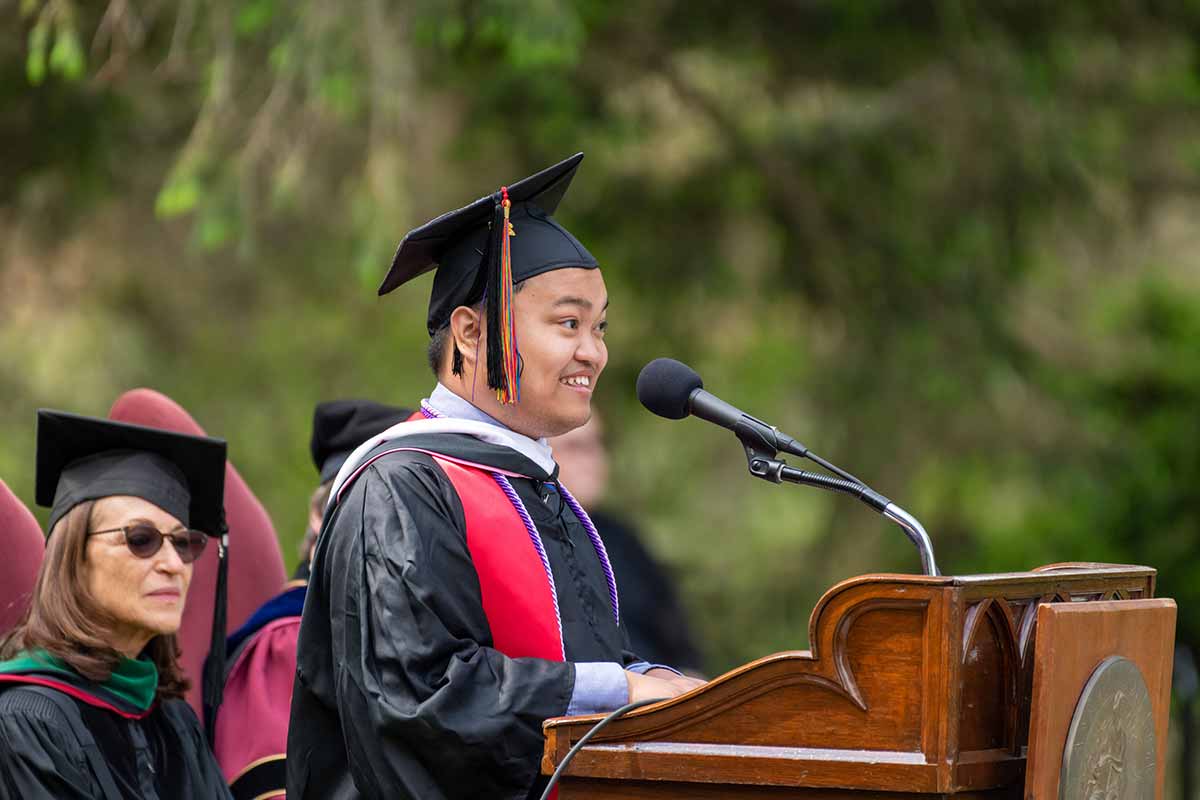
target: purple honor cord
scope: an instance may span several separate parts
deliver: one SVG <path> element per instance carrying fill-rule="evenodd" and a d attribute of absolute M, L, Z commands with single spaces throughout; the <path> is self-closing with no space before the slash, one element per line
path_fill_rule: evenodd
<path fill-rule="evenodd" d="M 563 635 L 556 585 L 546 552 L 540 536 L 524 505 L 521 501 L 515 490 L 505 476 L 493 471 L 491 474 L 519 515 L 542 564 L 548 582 L 555 614 L 563 660 L 565 661 L 565 639 Z"/>
<path fill-rule="evenodd" d="M 587 533 L 604 571 L 608 588 L 610 602 L 615 620 L 619 626 L 620 619 L 619 612 L 619 601 L 616 580 L 603 541 L 589 516 L 586 512 L 564 485 L 558 482 L 557 486 L 563 498 L 581 523 Z"/>
<path fill-rule="evenodd" d="M 488 470 L 517 512 L 542 563 L 551 591 L 561 643 L 563 636 L 555 581 L 541 537 L 526 508 L 506 476 L 496 471 Z M 590 517 L 578 502 L 560 482 L 557 487 L 562 497 L 585 529 L 599 560 L 606 579 L 614 619 L 619 627 L 620 621 L 617 587 L 614 573 L 602 540 Z M 422 399 L 420 412 L 427 418 L 443 418 L 444 416 Z"/>

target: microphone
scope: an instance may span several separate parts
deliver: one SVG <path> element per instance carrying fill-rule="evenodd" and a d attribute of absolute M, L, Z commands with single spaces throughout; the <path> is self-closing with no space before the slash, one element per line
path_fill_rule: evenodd
<path fill-rule="evenodd" d="M 851 494 L 900 526 L 918 549 L 925 575 L 938 575 L 932 544 L 922 525 L 910 514 L 854 476 L 810 452 L 804 445 L 770 425 L 742 411 L 705 390 L 700 376 L 686 364 L 670 358 L 657 358 L 643 367 L 636 381 L 637 399 L 652 413 L 670 419 L 681 419 L 692 415 L 734 431 L 745 448 L 751 474 L 774 483 L 786 481 Z M 797 469 L 776 458 L 781 451 L 813 461 L 842 478 Z"/>
<path fill-rule="evenodd" d="M 690 414 L 733 431 L 748 446 L 760 444 L 776 452 L 785 452 L 802 458 L 810 456 L 808 449 L 776 428 L 742 411 L 705 390 L 700 376 L 686 364 L 670 358 L 658 358 L 647 364 L 640 372 L 636 385 L 638 400 L 652 413 L 670 419 L 682 419 Z M 845 475 L 848 480 L 855 480 L 853 476 Z"/>

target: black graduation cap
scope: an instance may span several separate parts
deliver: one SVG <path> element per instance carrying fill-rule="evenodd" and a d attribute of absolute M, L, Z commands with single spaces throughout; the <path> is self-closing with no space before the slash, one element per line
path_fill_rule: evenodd
<path fill-rule="evenodd" d="M 320 403 L 315 407 L 310 451 L 322 483 L 333 479 L 353 450 L 369 438 L 412 416 L 411 410 L 379 403 L 368 400 L 345 399 Z"/>
<path fill-rule="evenodd" d="M 52 508 L 47 531 L 51 531 L 60 518 L 80 502 L 116 495 L 132 495 L 147 500 L 177 518 L 185 526 L 219 536 L 224 526 L 223 498 L 226 452 L 225 440 L 179 433 L 54 410 L 40 409 L 37 416 L 36 503 Z"/>
<path fill-rule="evenodd" d="M 431 336 L 447 324 L 455 307 L 473 304 L 486 297 L 488 324 L 488 382 L 504 403 L 517 400 L 517 352 L 511 314 L 512 285 L 551 270 L 570 267 L 597 268 L 599 263 L 585 247 L 551 216 L 563 198 L 584 155 L 579 153 L 457 210 L 442 215 L 406 234 L 398 247 L 388 273 L 378 291 L 381 296 L 432 269 L 436 269 L 426 325 Z"/>

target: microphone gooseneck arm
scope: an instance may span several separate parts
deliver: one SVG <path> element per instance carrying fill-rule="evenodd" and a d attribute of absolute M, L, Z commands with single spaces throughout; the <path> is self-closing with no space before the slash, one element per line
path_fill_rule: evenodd
<path fill-rule="evenodd" d="M 750 473 L 756 477 L 775 483 L 785 482 L 816 487 L 853 496 L 885 517 L 899 525 L 918 550 L 924 575 L 939 576 L 931 540 L 921 523 L 909 513 L 853 476 L 843 478 L 797 469 L 776 458 L 774 452 L 764 447 L 760 436 L 754 435 L 744 437 L 739 430 L 739 436 L 746 450 Z M 839 474 L 850 475 L 810 453 L 806 449 L 803 456 Z"/>
<path fill-rule="evenodd" d="M 924 573 L 931 576 L 940 575 L 935 561 L 931 539 L 920 522 L 916 518 L 894 503 L 889 503 L 882 513 L 900 526 L 919 551 Z"/>

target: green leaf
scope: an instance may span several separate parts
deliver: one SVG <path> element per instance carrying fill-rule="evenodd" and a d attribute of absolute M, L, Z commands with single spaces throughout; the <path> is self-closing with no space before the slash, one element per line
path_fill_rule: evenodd
<path fill-rule="evenodd" d="M 172 218 L 188 213 L 195 209 L 201 193 L 200 182 L 194 176 L 182 179 L 171 181 L 160 191 L 156 199 L 155 208 L 156 215 L 161 218 Z"/>
<path fill-rule="evenodd" d="M 44 78 L 46 70 L 45 56 L 44 53 L 30 52 L 26 60 L 26 71 L 27 77 L 30 83 L 35 86 L 40 85 Z"/>
<path fill-rule="evenodd" d="M 440 44 L 444 47 L 449 48 L 454 48 L 460 46 L 466 38 L 466 26 L 463 19 L 454 15 L 444 20 L 438 29 L 438 36 Z"/>
<path fill-rule="evenodd" d="M 44 79 L 47 71 L 46 58 L 46 52 L 49 34 L 49 26 L 47 20 L 43 18 L 30 31 L 28 44 L 29 50 L 26 60 L 26 71 L 28 79 L 32 85 L 40 85 Z"/>
<path fill-rule="evenodd" d="M 268 56 L 268 62 L 275 72 L 285 72 L 291 67 L 294 62 L 294 49 L 290 41 L 282 41 L 272 47 Z"/>
<path fill-rule="evenodd" d="M 197 239 L 202 248 L 209 251 L 218 249 L 227 243 L 234 233 L 234 227 L 229 220 L 218 214 L 211 214 L 205 216 L 199 223 L 196 233 Z"/>
<path fill-rule="evenodd" d="M 276 14 L 276 7 L 273 0 L 257 0 L 245 4 L 239 9 L 235 24 L 238 35 L 249 37 L 261 32 L 270 25 Z"/>
<path fill-rule="evenodd" d="M 83 77 L 86 67 L 85 56 L 76 32 L 73 28 L 60 28 L 49 57 L 49 66 L 50 70 L 68 80 L 78 80 Z"/>
<path fill-rule="evenodd" d="M 345 71 L 324 76 L 320 81 L 318 89 L 320 97 L 333 113 L 343 120 L 349 120 L 358 112 L 361 101 L 361 97 L 356 78 Z"/>

